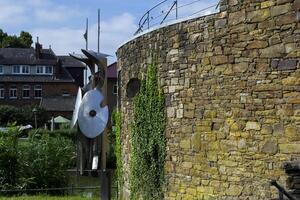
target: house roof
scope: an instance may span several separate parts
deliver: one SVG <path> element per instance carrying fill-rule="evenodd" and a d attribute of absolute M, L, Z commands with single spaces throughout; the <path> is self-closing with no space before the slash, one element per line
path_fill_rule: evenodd
<path fill-rule="evenodd" d="M 107 67 L 107 77 L 110 78 L 117 78 L 117 62 L 115 62 L 113 63 Z"/>
<path fill-rule="evenodd" d="M 70 56 L 57 56 L 61 61 L 62 62 L 62 66 L 65 67 L 72 67 L 81 68 L 85 68 L 85 65 L 81 62 Z"/>
<path fill-rule="evenodd" d="M 23 64 L 24 65 L 55 65 L 57 62 L 57 58 L 53 51 L 50 49 L 41 49 L 41 55 L 39 59 L 36 58 L 35 49 L 33 48 L 0 48 L 0 64 L 5 65 L 15 65 L 13 64 L 19 65 Z"/>
<path fill-rule="evenodd" d="M 66 97 L 62 96 L 56 96 L 54 97 L 46 97 L 42 98 L 40 103 L 40 107 L 43 108 L 48 111 L 65 111 L 70 112 L 74 110 L 76 100 L 76 96 L 70 96 Z"/>

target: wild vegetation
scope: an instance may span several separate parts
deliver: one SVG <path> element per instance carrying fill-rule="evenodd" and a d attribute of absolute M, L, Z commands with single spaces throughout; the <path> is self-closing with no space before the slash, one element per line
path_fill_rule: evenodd
<path fill-rule="evenodd" d="M 48 132 L 36 131 L 29 132 L 29 138 L 20 140 L 19 137 L 20 133 L 16 127 L 10 127 L 8 132 L 0 133 L 0 190 L 20 189 L 53 188 L 65 187 L 68 182 L 68 177 L 65 170 L 74 165 L 75 151 L 75 146 L 71 139 L 58 135 L 54 135 L 55 133 L 51 136 Z"/>

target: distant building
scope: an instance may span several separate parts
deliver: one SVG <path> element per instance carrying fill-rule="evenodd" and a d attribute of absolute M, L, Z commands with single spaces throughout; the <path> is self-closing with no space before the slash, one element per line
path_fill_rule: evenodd
<path fill-rule="evenodd" d="M 75 99 L 77 92 L 78 86 L 82 86 L 83 82 L 83 71 L 85 66 L 80 62 L 65 56 L 59 57 L 50 49 L 43 49 L 41 44 L 37 43 L 36 44 L 35 48 L 0 48 L 0 105 L 11 105 L 15 106 L 34 105 L 44 107 L 51 115 L 55 115 L 58 113 L 70 119 L 72 115 Z"/>

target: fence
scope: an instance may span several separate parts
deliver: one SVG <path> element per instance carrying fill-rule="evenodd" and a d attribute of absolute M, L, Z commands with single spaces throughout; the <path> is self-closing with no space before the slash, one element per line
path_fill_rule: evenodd
<path fill-rule="evenodd" d="M 164 0 L 145 12 L 145 13 L 141 18 L 139 22 L 138 28 L 134 35 L 136 35 L 155 26 L 162 24 L 169 21 L 176 20 L 188 17 L 193 17 L 193 16 L 197 17 L 213 13 L 218 11 L 218 4 L 219 6 L 218 0 L 195 0 L 191 1 L 183 0 Z"/>

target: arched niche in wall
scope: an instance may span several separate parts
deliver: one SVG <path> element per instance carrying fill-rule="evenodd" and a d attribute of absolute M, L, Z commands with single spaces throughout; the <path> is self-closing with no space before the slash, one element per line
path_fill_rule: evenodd
<path fill-rule="evenodd" d="M 141 82 L 138 78 L 134 78 L 130 79 L 126 86 L 126 95 L 128 98 L 132 98 L 138 94 L 140 90 Z"/>

